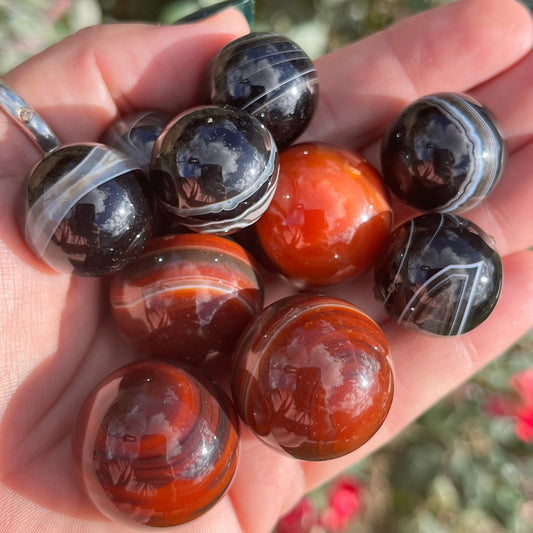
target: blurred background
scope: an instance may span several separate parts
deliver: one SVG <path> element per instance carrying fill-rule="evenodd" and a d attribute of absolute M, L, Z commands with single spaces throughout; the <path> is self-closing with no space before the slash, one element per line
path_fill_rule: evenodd
<path fill-rule="evenodd" d="M 415 533 L 533 533 L 533 332 L 496 361 L 425 414 L 389 445 L 354 467 L 338 479 L 310 494 L 278 525 L 278 533 Z M 0 0 L 0 71 L 4 72 L 53 43 L 85 26 L 105 22 L 141 20 L 166 24 L 214 2 L 191 0 Z M 257 0 L 255 30 L 267 29 L 285 34 L 300 44 L 313 58 L 377 31 L 410 14 L 446 3 L 451 0 L 272 0 Z"/>

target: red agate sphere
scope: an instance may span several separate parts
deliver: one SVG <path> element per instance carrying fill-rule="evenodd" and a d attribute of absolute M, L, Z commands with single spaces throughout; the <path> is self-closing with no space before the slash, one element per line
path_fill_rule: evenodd
<path fill-rule="evenodd" d="M 240 245 L 225 238 L 206 234 L 177 234 L 153 239 L 139 258 L 113 277 L 110 293 L 112 311 L 115 322 L 122 334 L 138 351 L 157 357 L 168 357 L 178 360 L 198 363 L 211 353 L 230 353 L 245 325 L 263 309 L 263 285 L 253 259 Z"/>
<path fill-rule="evenodd" d="M 238 421 L 229 398 L 221 389 L 199 375 L 171 364 L 157 361 L 144 361 L 131 364 L 118 370 L 102 381 L 85 400 L 76 424 L 73 440 L 75 466 L 83 488 L 96 507 L 109 518 L 129 526 L 142 525 L 162 527 L 183 524 L 203 514 L 221 498 L 229 486 L 237 466 L 239 446 Z"/>
<path fill-rule="evenodd" d="M 384 240 L 391 230 L 392 212 L 387 191 L 378 172 L 362 155 L 344 148 L 320 143 L 301 143 L 288 149 L 280 155 L 280 173 L 277 189 L 270 205 L 255 226 L 262 249 L 284 275 L 304 285 L 320 286 L 338 283 L 362 273 L 370 268 Z"/>
<path fill-rule="evenodd" d="M 342 456 L 360 447 L 376 432 L 386 418 L 393 398 L 393 374 L 388 360 L 389 346 L 384 334 L 377 324 L 359 309 L 345 301 L 325 296 L 299 294 L 280 300 L 269 306 L 245 329 L 234 354 L 232 377 L 232 393 L 235 405 L 243 422 L 264 442 L 301 460 L 326 460 Z"/>

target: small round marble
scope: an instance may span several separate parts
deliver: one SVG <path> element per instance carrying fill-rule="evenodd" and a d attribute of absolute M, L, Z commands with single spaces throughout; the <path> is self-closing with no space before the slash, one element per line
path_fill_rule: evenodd
<path fill-rule="evenodd" d="M 83 276 L 103 276 L 121 269 L 141 253 L 152 232 L 152 209 L 147 193 L 146 176 L 135 162 L 117 150 L 97 143 L 86 143 L 61 146 L 47 154 L 31 171 L 25 191 L 24 233 L 29 246 L 43 261 L 56 270 Z"/>
<path fill-rule="evenodd" d="M 103 514 L 115 522 L 131 527 L 147 526 L 164 527 L 180 525 L 195 519 L 214 506 L 227 491 L 236 470 L 239 453 L 239 435 L 238 420 L 230 400 L 223 390 L 192 370 L 159 361 L 144 361 L 133 363 L 114 372 L 95 387 L 83 404 L 75 426 L 72 443 L 74 462 L 80 482 L 88 497 Z"/>
<path fill-rule="evenodd" d="M 374 259 L 391 228 L 392 214 L 388 192 L 378 171 L 359 153 L 344 147 L 317 142 L 296 144 L 280 153 L 280 172 L 278 185 L 272 201 L 265 213 L 254 226 L 261 247 L 272 263 L 288 278 L 299 286 L 324 286 L 339 283 L 361 274 L 372 266 Z"/>
<path fill-rule="evenodd" d="M 242 421 L 264 442 L 277 450 L 301 460 L 316 461 L 333 459 L 351 452 L 369 440 L 383 423 L 388 413 L 393 397 L 393 375 L 389 360 L 390 348 L 383 332 L 375 322 L 358 308 L 342 300 L 320 295 L 299 294 L 278 301 L 270 305 L 245 330 L 234 353 L 232 376 L 232 393 L 235 405 Z"/>
<path fill-rule="evenodd" d="M 155 111 L 138 111 L 126 115 L 113 122 L 104 132 L 100 137 L 99 142 L 117 149 L 127 154 L 129 158 L 136 162 L 142 170 L 149 173 L 152 151 L 156 140 L 172 117 L 166 113 Z"/>
<path fill-rule="evenodd" d="M 268 32 L 254 32 L 230 42 L 214 58 L 207 69 L 206 84 L 209 102 L 217 104 L 228 104 L 246 110 L 258 118 L 268 127 L 280 149 L 287 147 L 305 131 L 313 116 L 318 100 L 318 77 L 313 62 L 300 46 L 285 36 Z"/>
<path fill-rule="evenodd" d="M 381 159 L 383 176 L 390 189 L 404 202 L 421 211 L 462 213 L 473 208 L 486 198 L 496 186 L 505 168 L 507 150 L 503 135 L 492 113 L 473 98 L 467 95 L 447 92 L 422 96 L 406 107 L 391 124 L 382 141 Z"/>
<path fill-rule="evenodd" d="M 263 285 L 261 276 L 252 257 L 238 244 L 228 239 L 214 235 L 190 233 L 165 236 L 152 239 L 142 254 L 125 268 L 113 276 L 110 289 L 111 308 L 115 323 L 127 341 L 140 353 L 198 364 L 210 355 L 231 353 L 241 332 L 250 321 L 261 312 L 263 305 Z"/>
<path fill-rule="evenodd" d="M 458 215 L 433 213 L 416 217 L 403 224 L 392 232 L 376 261 L 375 270 L 375 294 L 386 310 L 400 325 L 418 333 L 450 336 L 463 334 L 480 325 L 491 313 L 497 304 L 501 291 L 503 274 L 501 258 L 493 247 L 492 241 L 483 230 L 470 221 Z"/>
<path fill-rule="evenodd" d="M 179 115 L 169 123 L 156 142 L 153 150 L 151 179 L 154 191 L 164 207 L 189 229 L 200 232 L 220 234 L 229 234 L 253 224 L 264 212 L 271 200 L 276 187 L 279 169 L 278 151 L 271 134 L 261 122 L 248 113 L 235 108 L 209 105 L 192 108 Z"/>

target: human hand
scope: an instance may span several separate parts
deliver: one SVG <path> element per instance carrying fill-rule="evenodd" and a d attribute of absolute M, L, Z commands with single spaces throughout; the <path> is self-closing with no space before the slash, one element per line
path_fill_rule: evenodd
<path fill-rule="evenodd" d="M 274 452 L 243 429 L 240 465 L 230 491 L 212 510 L 198 520 L 178 529 L 184 532 L 269 532 L 277 519 L 309 489 L 325 481 L 389 440 L 422 412 L 504 350 L 533 326 L 533 256 L 525 249 L 533 243 L 529 202 L 533 186 L 521 178 L 530 168 L 533 104 L 529 97 L 533 27 L 527 10 L 511 0 L 465 0 L 425 13 L 317 61 L 322 101 L 305 139 L 330 141 L 359 149 L 377 166 L 379 137 L 390 120 L 406 103 L 422 94 L 444 90 L 469 91 L 497 115 L 509 142 L 510 155 L 506 175 L 492 196 L 467 216 L 493 236 L 504 259 L 504 288 L 500 302 L 489 319 L 473 332 L 454 338 L 419 337 L 403 331 L 386 318 L 373 298 L 370 274 L 342 287 L 342 294 L 381 322 L 391 345 L 395 376 L 395 400 L 385 424 L 370 442 L 351 455 L 323 463 L 302 463 Z M 74 476 L 70 455 L 70 434 L 84 396 L 105 376 L 137 356 L 123 343 L 110 321 L 106 281 L 53 274 L 36 260 L 24 242 L 16 220 L 17 197 L 27 171 L 40 156 L 14 124 L 2 113 L 0 117 L 0 279 L 2 283 L 0 385 L 0 513 L 5 531 L 125 531 L 101 517 L 83 495 Z M 202 70 L 209 58 L 226 42 L 248 31 L 245 21 L 233 10 L 196 24 L 173 27 L 126 25 L 93 28 L 71 37 L 4 76 L 6 81 L 37 109 L 64 142 L 95 141 L 110 122 L 120 115 L 137 109 L 158 109 L 175 113 L 196 103 Z M 294 290 L 276 280 L 268 280 L 267 303 Z M 339 296 L 340 289 L 332 288 L 329 293 Z"/>

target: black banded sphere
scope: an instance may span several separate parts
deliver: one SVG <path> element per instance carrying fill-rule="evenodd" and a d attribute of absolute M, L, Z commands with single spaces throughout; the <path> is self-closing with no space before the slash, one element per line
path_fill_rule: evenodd
<path fill-rule="evenodd" d="M 506 158 L 506 146 L 503 136 L 490 111 L 470 96 L 448 92 L 433 94 L 419 98 L 405 108 L 390 126 L 382 141 L 381 161 L 383 176 L 387 185 L 397 197 L 407 204 L 421 211 L 462 213 L 478 205 L 496 186 L 504 169 Z"/>
<path fill-rule="evenodd" d="M 458 335 L 469 331 L 481 324 L 492 312 L 498 301 L 502 284 L 502 265 L 500 257 L 493 248 L 490 237 L 475 224 L 457 215 L 432 213 L 415 217 L 394 230 L 385 243 L 375 263 L 375 295 L 384 306 L 387 313 L 401 325 L 416 332 L 446 336 Z"/>
<path fill-rule="evenodd" d="M 126 154 L 140 166 L 145 172 L 149 172 L 152 152 L 155 142 L 172 117 L 165 113 L 156 111 L 141 111 L 128 114 L 112 123 L 104 132 L 98 141 L 104 144 L 110 146 L 119 150 Z"/>
<path fill-rule="evenodd" d="M 234 40 L 224 47 L 214 58 L 208 68 L 206 79 L 209 102 L 216 104 L 226 104 L 243 109 L 252 114 L 264 123 L 271 132 L 279 148 L 286 147 L 299 137 L 307 127 L 312 117 L 318 101 L 318 79 L 316 70 L 311 59 L 296 43 L 284 36 L 266 32 L 256 32 Z"/>
<path fill-rule="evenodd" d="M 230 107 L 209 105 L 193 108 L 179 115 L 169 123 L 156 142 L 153 152 L 151 178 L 153 189 L 160 202 L 177 220 L 190 229 L 199 232 L 219 234 L 229 234 L 252 224 L 263 214 L 272 199 L 278 179 L 279 167 L 277 147 L 268 129 L 257 119 L 245 111 Z"/>
<path fill-rule="evenodd" d="M 84 276 L 101 276 L 118 271 L 140 254 L 151 235 L 152 227 L 152 212 L 150 202 L 146 195 L 146 176 L 137 164 L 115 149 L 95 143 L 62 146 L 47 154 L 34 168 L 30 175 L 26 189 L 25 208 L 25 238 L 31 249 L 47 264 L 58 271 Z"/>

